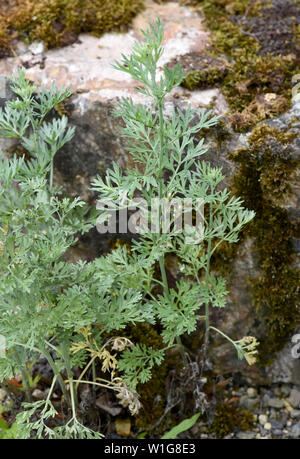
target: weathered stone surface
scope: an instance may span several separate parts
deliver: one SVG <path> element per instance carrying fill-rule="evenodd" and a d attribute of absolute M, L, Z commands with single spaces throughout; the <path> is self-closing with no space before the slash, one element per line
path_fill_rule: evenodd
<path fill-rule="evenodd" d="M 265 369 L 268 380 L 274 382 L 286 382 L 290 383 L 299 384 L 300 378 L 300 358 L 296 359 L 293 356 L 292 352 L 292 348 L 294 345 L 291 341 L 286 344 L 283 350 L 278 353 L 274 362 L 271 366 Z M 295 334 L 300 331 L 295 330 Z"/>

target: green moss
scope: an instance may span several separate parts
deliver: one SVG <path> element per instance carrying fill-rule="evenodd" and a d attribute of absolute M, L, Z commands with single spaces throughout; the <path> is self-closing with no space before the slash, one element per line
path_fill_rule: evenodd
<path fill-rule="evenodd" d="M 244 131 L 266 118 L 270 118 L 284 112 L 290 107 L 291 91 L 291 86 L 290 82 L 294 73 L 297 69 L 293 60 L 289 57 L 275 57 L 270 55 L 264 56 L 255 55 L 251 57 L 242 57 L 234 64 L 232 72 L 226 77 L 222 83 L 222 90 L 232 111 L 231 120 L 231 124 L 234 129 L 238 131 Z"/>
<path fill-rule="evenodd" d="M 296 226 L 290 219 L 287 211 L 281 204 L 290 192 L 290 182 L 293 177 L 296 164 L 291 143 L 297 134 L 273 129 L 266 125 L 261 125 L 254 129 L 248 139 L 249 147 L 240 149 L 231 155 L 231 159 L 239 164 L 239 173 L 234 177 L 233 186 L 233 191 L 244 200 L 246 207 L 255 211 L 256 215 L 244 234 L 254 238 L 260 271 L 258 277 L 250 280 L 254 299 L 258 315 L 259 329 L 264 331 L 258 337 L 260 344 L 259 360 L 262 365 L 270 362 L 273 354 L 281 350 L 295 328 L 299 317 L 298 303 L 299 273 L 293 266 L 295 260 L 293 243 L 293 239 L 296 235 Z"/>
<path fill-rule="evenodd" d="M 183 84 L 186 88 L 190 89 L 194 89 L 200 87 L 209 87 L 214 85 L 220 81 L 220 73 L 218 67 L 212 67 L 207 71 L 198 71 L 196 70 L 188 73 L 184 80 Z"/>
<path fill-rule="evenodd" d="M 250 430 L 254 425 L 254 416 L 250 411 L 224 403 L 219 403 L 216 407 L 214 419 L 209 429 L 209 433 L 215 433 L 216 437 L 220 439 L 233 432 L 235 428 L 245 431 Z"/>
<path fill-rule="evenodd" d="M 288 34 L 288 45 L 280 37 L 280 42 L 270 46 L 270 40 L 265 42 L 265 30 L 270 29 L 276 35 L 277 20 L 276 7 L 269 2 L 261 0 L 254 2 L 250 0 L 205 0 L 201 1 L 185 1 L 181 3 L 199 6 L 205 17 L 208 28 L 212 31 L 210 53 L 217 58 L 225 55 L 230 61 L 230 70 L 218 80 L 218 74 L 213 65 L 204 72 L 195 65 L 183 83 L 190 89 L 207 86 L 218 83 L 231 109 L 231 124 L 234 129 L 241 132 L 248 130 L 262 120 L 284 112 L 289 108 L 291 100 L 291 79 L 294 74 L 300 73 L 299 61 L 297 57 L 297 47 L 296 43 L 299 37 L 299 26 L 293 18 L 297 11 L 297 4 L 290 0 L 287 6 L 290 10 L 290 15 L 280 35 Z"/>
<path fill-rule="evenodd" d="M 41 0 L 38 2 L 34 0 L 13 0 L 10 4 L 10 8 L 0 9 L 0 21 L 6 21 L 7 27 L 11 30 L 17 32 L 18 36 L 28 41 L 39 40 L 43 40 L 48 47 L 54 47 L 66 45 L 75 41 L 79 33 L 86 32 L 99 36 L 108 31 L 128 25 L 135 14 L 142 10 L 144 4 L 143 0 L 53 0 L 50 2 L 47 0 Z"/>
<path fill-rule="evenodd" d="M 7 53 L 9 49 L 8 30 L 8 26 L 6 18 L 0 16 L 0 58 L 4 57 Z"/>

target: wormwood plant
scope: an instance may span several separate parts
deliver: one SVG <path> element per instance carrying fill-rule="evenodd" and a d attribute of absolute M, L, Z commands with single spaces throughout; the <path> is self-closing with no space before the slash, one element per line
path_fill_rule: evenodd
<path fill-rule="evenodd" d="M 220 168 L 215 168 L 198 158 L 208 150 L 204 146 L 204 139 L 196 142 L 195 134 L 202 129 L 211 127 L 217 123 L 218 117 L 213 115 L 211 110 L 193 110 L 188 106 L 185 111 L 178 109 L 167 118 L 164 114 L 165 97 L 183 81 L 185 75 L 178 63 L 171 71 L 167 66 L 160 70 L 158 62 L 163 52 L 162 42 L 163 30 L 160 20 L 143 33 L 144 41 L 135 43 L 132 54 L 128 57 L 122 55 L 123 61 L 115 63 L 114 68 L 130 75 L 139 83 L 137 90 L 151 99 L 153 105 L 148 108 L 142 104 L 134 105 L 132 99 L 123 99 L 115 111 L 115 115 L 121 117 L 125 126 L 120 130 L 128 142 L 127 150 L 135 161 L 135 167 L 124 174 L 117 164 L 107 171 L 105 180 L 98 176 L 93 183 L 92 189 L 101 193 L 98 207 L 102 212 L 99 222 L 111 219 L 107 209 L 121 211 L 135 207 L 142 223 L 135 228 L 140 234 L 138 241 L 134 241 L 131 256 L 120 250 L 124 274 L 130 266 L 153 266 L 146 284 L 137 279 L 144 297 L 144 308 L 150 306 L 152 312 L 162 327 L 162 336 L 167 348 L 177 342 L 181 347 L 180 336 L 195 330 L 200 319 L 205 322 L 205 347 L 207 347 L 211 330 L 219 333 L 233 344 L 240 359 L 245 358 L 251 365 L 255 360 L 257 342 L 254 337 L 245 337 L 235 341 L 210 324 L 210 307 L 225 307 L 227 291 L 224 278 L 213 274 L 210 269 L 211 258 L 218 246 L 224 241 L 231 243 L 238 242 L 238 233 L 254 216 L 254 212 L 243 208 L 241 199 L 232 197 L 226 189 L 219 186 L 224 178 Z M 174 288 L 169 288 L 166 272 L 165 257 L 168 253 L 176 254 L 181 264 L 181 275 Z M 183 216 L 190 212 L 190 206 L 181 205 L 183 200 L 188 201 L 201 216 L 201 221 L 194 227 L 188 222 L 178 232 L 178 206 Z M 161 280 L 153 276 L 155 263 L 159 264 Z M 134 354 L 129 350 L 122 362 L 122 369 Z M 163 287 L 161 293 L 155 295 L 154 290 L 158 283 Z M 141 205 L 135 198 L 138 194 L 141 198 Z M 173 214 L 166 223 L 166 214 Z M 157 224 L 152 232 L 154 219 Z"/>
<path fill-rule="evenodd" d="M 140 83 L 139 91 L 149 97 L 154 104 L 148 108 L 123 99 L 115 113 L 123 119 L 122 135 L 128 140 L 128 150 L 135 160 L 136 166 L 124 173 L 115 163 L 104 179 L 98 176 L 91 187 L 99 193 L 98 212 L 89 213 L 86 204 L 78 198 L 73 199 L 63 196 L 61 189 L 53 185 L 53 159 L 57 151 L 73 137 L 74 129 L 67 126 L 67 118 L 53 119 L 47 117 L 52 108 L 70 95 L 70 90 L 55 88 L 38 90 L 25 79 L 24 69 L 12 78 L 12 88 L 16 95 L 0 113 L 0 133 L 2 137 L 18 139 L 30 157 L 0 158 L 0 274 L 0 334 L 5 340 L 5 354 L 0 353 L 0 382 L 22 372 L 27 398 L 23 411 L 17 416 L 18 435 L 22 437 L 53 438 L 100 438 L 101 434 L 86 427 L 79 403 L 80 386 L 84 384 L 113 390 L 121 404 L 135 414 L 140 408 L 136 385 L 150 380 L 152 367 L 161 363 L 167 349 L 175 345 L 181 347 L 180 337 L 195 330 L 199 321 L 204 321 L 206 329 L 205 344 L 207 348 L 210 330 L 220 333 L 234 345 L 240 359 L 245 358 L 251 364 L 255 359 L 257 341 L 251 336 L 234 341 L 210 323 L 210 307 L 225 307 L 227 293 L 224 280 L 210 272 L 210 259 L 221 241 L 237 242 L 240 229 L 255 215 L 242 207 L 242 200 L 230 196 L 227 190 L 219 187 L 223 179 L 222 171 L 198 159 L 205 151 L 203 139 L 197 143 L 194 137 L 199 130 L 215 125 L 218 119 L 209 111 L 179 110 L 169 118 L 164 115 L 165 96 L 181 82 L 184 76 L 179 66 L 159 70 L 158 62 L 163 52 L 161 45 L 163 34 L 159 20 L 144 33 L 144 41 L 136 43 L 130 57 L 123 56 L 123 63 L 115 63 L 115 68 L 128 73 Z M 130 253 L 123 247 L 90 262 L 69 263 L 63 258 L 67 250 L 80 236 L 96 224 L 104 224 L 110 217 L 109 205 L 115 211 L 133 208 L 137 197 L 143 198 L 143 204 L 137 206 L 141 220 L 151 221 L 154 215 L 144 210 L 155 201 L 156 229 L 141 224 L 140 238 L 134 242 Z M 45 356 L 55 375 L 45 401 L 32 402 L 28 369 L 41 354 Z M 163 219 L 167 206 L 174 198 L 201 202 L 201 221 L 196 227 L 186 223 L 179 232 L 176 226 L 177 211 L 172 213 L 170 224 L 166 226 Z M 160 350 L 124 338 L 121 331 L 129 324 L 134 325 L 139 322 L 146 322 L 160 327 L 164 345 Z M 165 263 L 166 253 L 176 254 L 181 263 L 181 273 L 173 289 L 168 284 Z M 53 403 L 52 395 L 58 384 L 63 395 L 62 409 Z M 160 270 L 160 277 L 156 272 L 156 265 Z"/>
<path fill-rule="evenodd" d="M 49 91 L 44 88 L 39 92 L 25 77 L 25 71 L 21 70 L 12 79 L 12 88 L 17 98 L 7 102 L 4 109 L 0 111 L 0 137 L 18 139 L 28 153 L 27 157 L 0 158 L 0 271 L 1 275 L 0 292 L 0 332 L 1 342 L 0 365 L 0 383 L 22 372 L 27 398 L 24 409 L 17 417 L 18 435 L 24 438 L 34 435 L 39 438 L 100 438 L 101 434 L 92 431 L 84 425 L 78 404 L 77 387 L 91 367 L 93 371 L 92 384 L 114 390 L 120 402 L 134 414 L 140 406 L 134 387 L 129 388 L 117 367 L 119 357 L 128 346 L 139 361 L 140 379 L 147 379 L 152 364 L 160 362 L 162 351 L 156 352 L 137 346 L 115 333 L 129 324 L 141 321 L 154 320 L 149 307 L 141 308 L 142 293 L 128 285 L 126 279 L 118 274 L 117 265 L 122 262 L 121 254 L 117 252 L 91 263 L 67 263 L 64 259 L 65 251 L 75 243 L 79 236 L 95 225 L 96 213 L 87 214 L 88 208 L 78 197 L 73 200 L 62 195 L 61 190 L 53 185 L 53 159 L 56 153 L 73 135 L 75 129 L 67 127 L 67 118 L 47 120 L 47 116 L 54 106 L 70 95 L 70 90 L 59 90 L 53 85 Z M 46 400 L 31 402 L 32 375 L 27 370 L 42 353 L 55 374 Z M 53 404 L 51 398 L 57 382 L 60 386 L 64 401 L 62 414 Z M 73 370 L 75 366 L 83 369 L 77 381 L 73 380 Z M 101 360 L 101 375 L 96 374 L 95 360 Z M 147 267 L 138 275 L 148 281 Z M 63 416 L 66 423 L 57 423 L 58 415 Z M 135 379 L 131 372 L 127 380 Z"/>

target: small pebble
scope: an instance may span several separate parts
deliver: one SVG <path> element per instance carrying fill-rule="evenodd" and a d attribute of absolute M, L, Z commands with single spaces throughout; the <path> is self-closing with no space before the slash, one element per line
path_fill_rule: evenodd
<path fill-rule="evenodd" d="M 259 406 L 259 399 L 257 398 L 250 398 L 247 396 L 243 395 L 240 399 L 240 404 L 242 407 L 247 409 L 251 411 L 252 410 Z"/>
<path fill-rule="evenodd" d="M 288 401 L 291 406 L 296 409 L 297 408 L 300 406 L 300 391 L 294 388 L 291 392 Z"/>
<path fill-rule="evenodd" d="M 258 418 L 259 419 L 259 423 L 262 425 L 265 425 L 267 423 L 268 419 L 268 417 L 266 415 L 262 414 L 260 414 Z"/>
<path fill-rule="evenodd" d="M 28 48 L 31 52 L 31 53 L 35 55 L 42 54 L 45 50 L 44 43 L 41 41 L 35 41 L 31 43 Z"/>
<path fill-rule="evenodd" d="M 277 398 L 270 398 L 267 403 L 269 407 L 277 409 L 281 409 L 285 407 L 285 405 L 283 401 L 281 399 Z"/>
<path fill-rule="evenodd" d="M 294 438 L 300 438 L 300 423 L 296 423 L 298 424 L 295 424 L 291 427 L 290 432 L 291 436 Z"/>
<path fill-rule="evenodd" d="M 292 418 L 293 419 L 300 420 L 300 410 L 297 410 L 293 409 L 290 413 L 290 415 Z"/>
<path fill-rule="evenodd" d="M 267 431 L 266 428 L 265 430 L 263 426 L 259 425 L 260 434 L 263 438 L 267 433 Z"/>
<path fill-rule="evenodd" d="M 251 387 L 247 389 L 247 393 L 248 397 L 253 398 L 257 397 L 257 390 L 254 388 Z"/>
<path fill-rule="evenodd" d="M 268 431 L 269 431 L 273 428 L 272 427 L 271 423 L 267 422 L 268 423 L 264 424 L 264 429 Z"/>
<path fill-rule="evenodd" d="M 38 399 L 36 400 L 41 400 L 45 399 L 45 393 L 39 389 L 35 389 L 32 393 L 33 398 Z"/>
<path fill-rule="evenodd" d="M 285 397 L 288 397 L 290 394 L 291 390 L 289 386 L 287 386 L 283 385 L 281 388 L 281 395 Z"/>
<path fill-rule="evenodd" d="M 236 434 L 236 437 L 239 439 L 254 439 L 255 437 L 255 433 L 251 431 L 245 432 L 241 431 Z"/>
<path fill-rule="evenodd" d="M 268 404 L 269 399 L 270 401 L 270 395 L 267 393 L 265 393 L 262 398 L 262 402 L 264 406 L 267 406 Z"/>
<path fill-rule="evenodd" d="M 4 390 L 0 388 L 0 403 L 3 403 L 7 397 L 7 395 L 5 391 L 6 390 Z"/>
<path fill-rule="evenodd" d="M 283 429 L 286 423 L 286 419 L 282 418 L 283 419 L 276 419 L 271 421 L 272 429 L 280 430 Z"/>

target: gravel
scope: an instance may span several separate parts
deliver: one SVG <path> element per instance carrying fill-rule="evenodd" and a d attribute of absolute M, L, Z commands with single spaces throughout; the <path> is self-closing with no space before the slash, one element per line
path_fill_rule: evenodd
<path fill-rule="evenodd" d="M 293 388 L 291 391 L 288 401 L 291 406 L 296 409 L 300 407 L 300 391 L 297 389 Z"/>
<path fill-rule="evenodd" d="M 267 423 L 268 419 L 268 418 L 265 414 L 261 414 L 260 416 L 259 414 L 258 420 L 259 418 L 259 422 L 261 425 L 265 425 Z"/>
<path fill-rule="evenodd" d="M 293 419 L 300 420 L 300 410 L 293 409 L 290 413 L 291 418 Z"/>
<path fill-rule="evenodd" d="M 254 388 L 251 387 L 247 389 L 247 393 L 248 397 L 252 399 L 257 397 L 257 390 Z"/>
<path fill-rule="evenodd" d="M 241 431 L 237 433 L 236 436 L 239 439 L 254 439 L 256 436 L 255 432 L 250 431 L 246 432 Z"/>
<path fill-rule="evenodd" d="M 286 421 L 283 419 L 279 419 L 277 420 L 273 420 L 271 421 L 271 425 L 272 429 L 278 430 L 282 430 L 285 426 L 286 425 Z"/>
<path fill-rule="evenodd" d="M 240 439 L 279 439 L 290 438 L 295 439 L 300 437 L 300 393 L 299 386 L 294 386 L 284 383 L 280 385 L 275 385 L 268 387 L 252 387 L 235 389 L 235 397 L 239 397 L 239 403 L 242 408 L 246 408 L 254 414 L 255 423 L 251 431 L 243 432 L 237 432 L 233 437 Z"/>
<path fill-rule="evenodd" d="M 267 403 L 268 406 L 277 409 L 281 409 L 285 407 L 285 404 L 282 400 L 278 398 L 270 398 Z"/>
<path fill-rule="evenodd" d="M 290 435 L 291 433 L 292 438 L 300 438 L 300 422 L 298 423 L 293 425 L 290 430 Z"/>

